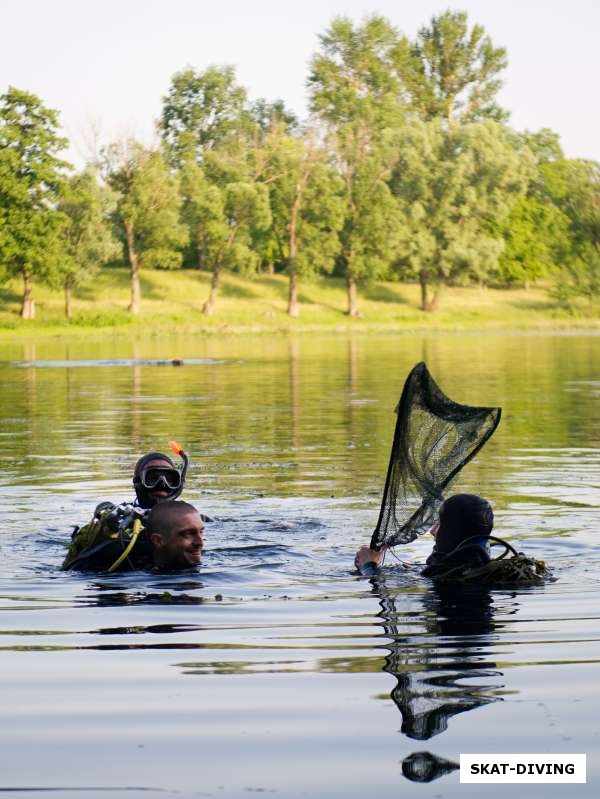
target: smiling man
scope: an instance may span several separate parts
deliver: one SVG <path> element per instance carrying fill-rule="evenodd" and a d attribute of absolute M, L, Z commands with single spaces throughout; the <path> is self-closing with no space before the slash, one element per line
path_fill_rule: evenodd
<path fill-rule="evenodd" d="M 145 533 L 152 547 L 153 566 L 160 570 L 178 570 L 191 568 L 200 564 L 204 542 L 204 524 L 200 515 L 194 507 L 187 502 L 165 500 L 154 506 L 147 518 Z"/>

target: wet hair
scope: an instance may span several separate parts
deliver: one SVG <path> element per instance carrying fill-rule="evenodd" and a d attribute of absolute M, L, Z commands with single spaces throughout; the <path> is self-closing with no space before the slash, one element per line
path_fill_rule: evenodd
<path fill-rule="evenodd" d="M 474 536 L 486 538 L 492 533 L 494 519 L 492 507 L 488 501 L 481 496 L 470 494 L 457 494 L 445 500 L 440 510 L 440 526 L 436 538 L 435 548 L 438 552 L 449 553 L 463 541 Z"/>
<path fill-rule="evenodd" d="M 198 513 L 197 509 L 192 505 L 184 501 L 172 500 L 166 500 L 155 505 L 151 510 L 146 521 L 145 530 L 148 537 L 154 534 L 158 534 L 166 536 L 170 536 L 173 526 L 180 516 L 191 512 Z"/>

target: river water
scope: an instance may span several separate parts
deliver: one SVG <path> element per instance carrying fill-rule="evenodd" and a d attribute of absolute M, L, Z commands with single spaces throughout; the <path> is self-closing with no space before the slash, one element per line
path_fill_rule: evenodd
<path fill-rule="evenodd" d="M 591 335 L 473 335 L 356 337 L 149 337 L 143 340 L 0 342 L 0 437 L 2 441 L 0 562 L 0 792 L 30 795 L 242 797 L 257 793 L 283 797 L 451 797 L 478 794 L 478 786 L 461 785 L 456 767 L 460 753 L 587 753 L 587 785 L 528 785 L 528 796 L 590 796 L 598 790 L 600 617 L 600 337 Z M 497 533 L 553 566 L 556 580 L 543 587 L 447 595 L 411 570 L 398 569 L 391 558 L 376 583 L 352 573 L 353 554 L 376 523 L 395 419 L 393 411 L 408 370 L 423 359 L 447 394 L 461 403 L 503 406 L 503 420 L 493 439 L 462 474 L 453 489 L 482 493 L 495 504 Z M 86 522 L 99 499 L 130 500 L 132 464 L 143 451 L 164 448 L 174 437 L 191 452 L 192 465 L 185 497 L 210 516 L 204 565 L 197 573 L 85 575 L 59 571 L 72 524 Z M 423 562 L 432 544 L 422 539 L 397 551 L 403 560 Z M 488 785 L 486 795 L 505 796 L 512 786 Z"/>

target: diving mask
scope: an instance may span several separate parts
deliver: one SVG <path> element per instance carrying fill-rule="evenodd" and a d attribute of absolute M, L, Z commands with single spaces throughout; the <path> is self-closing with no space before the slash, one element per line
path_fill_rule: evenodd
<path fill-rule="evenodd" d="M 153 466 L 142 470 L 140 477 L 140 481 L 142 486 L 146 489 L 152 491 L 162 488 L 168 491 L 173 491 L 179 488 L 182 482 L 182 477 L 180 472 L 176 468 L 159 467 Z"/>

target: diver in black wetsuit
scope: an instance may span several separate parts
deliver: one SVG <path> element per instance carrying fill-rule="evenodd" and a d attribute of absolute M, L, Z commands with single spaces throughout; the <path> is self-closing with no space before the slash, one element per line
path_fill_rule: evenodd
<path fill-rule="evenodd" d="M 477 567 L 490 563 L 489 547 L 488 543 L 493 527 L 493 511 L 489 502 L 482 497 L 470 494 L 457 494 L 446 500 L 440 508 L 439 519 L 430 532 L 435 539 L 435 545 L 426 562 L 426 566 L 421 572 L 423 576 L 434 577 L 460 566 Z M 378 550 L 363 546 L 358 551 L 355 558 L 355 565 L 363 574 L 370 574 L 374 569 L 382 565 L 385 554 L 385 546 Z"/>
<path fill-rule="evenodd" d="M 457 494 L 444 501 L 440 509 L 438 521 L 430 531 L 435 539 L 435 544 L 421 572 L 422 576 L 441 581 L 447 581 L 493 585 L 540 585 L 547 579 L 553 579 L 551 572 L 543 561 L 535 559 L 515 550 L 513 546 L 502 539 L 492 535 L 494 516 L 490 503 L 481 496 L 469 494 Z M 370 576 L 383 564 L 386 548 L 382 547 L 378 550 L 363 545 L 355 555 L 355 565 L 363 575 Z M 490 544 L 500 544 L 505 550 L 495 558 L 490 557 Z M 412 564 L 402 564 L 408 568 Z"/>

